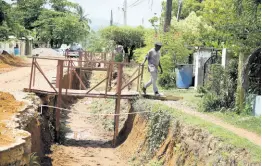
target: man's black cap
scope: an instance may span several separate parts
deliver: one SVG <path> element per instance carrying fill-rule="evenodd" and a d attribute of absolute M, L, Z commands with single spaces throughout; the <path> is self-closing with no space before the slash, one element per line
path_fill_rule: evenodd
<path fill-rule="evenodd" d="M 160 42 L 156 42 L 155 45 L 160 46 L 162 46 L 162 43 Z"/>

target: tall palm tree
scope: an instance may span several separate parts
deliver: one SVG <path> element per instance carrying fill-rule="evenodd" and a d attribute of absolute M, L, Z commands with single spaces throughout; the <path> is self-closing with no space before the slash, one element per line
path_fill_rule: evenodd
<path fill-rule="evenodd" d="M 85 12 L 82 6 L 78 5 L 76 8 L 77 14 L 78 14 L 80 18 L 79 19 L 80 22 L 82 22 L 82 25 L 86 28 L 90 29 L 90 26 L 87 24 L 91 23 L 91 20 L 88 18 L 87 17 L 88 14 L 85 14 Z"/>
<path fill-rule="evenodd" d="M 76 7 L 77 13 L 80 17 L 79 21 L 81 22 L 82 21 L 88 21 L 86 22 L 91 23 L 91 21 L 88 17 L 87 19 L 88 14 L 85 14 L 85 12 L 82 6 L 79 5 Z"/>

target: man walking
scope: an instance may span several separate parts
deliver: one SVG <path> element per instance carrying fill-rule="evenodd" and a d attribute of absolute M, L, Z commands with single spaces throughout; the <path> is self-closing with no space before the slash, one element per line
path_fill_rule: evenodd
<path fill-rule="evenodd" d="M 160 96 L 159 91 L 158 93 L 157 83 L 156 85 L 157 81 L 158 71 L 158 65 L 160 69 L 160 74 L 164 73 L 163 72 L 160 62 L 160 56 L 161 56 L 160 51 L 162 44 L 160 42 L 156 42 L 158 43 L 155 43 L 155 48 L 152 48 L 148 53 L 146 56 L 144 61 L 142 65 L 144 65 L 147 60 L 148 60 L 148 70 L 150 73 L 151 77 L 150 81 L 146 84 L 144 85 L 143 90 L 142 88 L 144 94 L 146 94 L 146 88 L 153 84 L 153 89 L 156 96 Z"/>

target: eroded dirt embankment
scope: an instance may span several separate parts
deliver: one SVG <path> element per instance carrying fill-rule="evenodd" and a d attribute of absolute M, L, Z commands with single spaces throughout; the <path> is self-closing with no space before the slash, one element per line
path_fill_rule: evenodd
<path fill-rule="evenodd" d="M 130 115 L 127 120 L 123 129 L 120 133 L 119 139 L 123 142 L 118 148 L 118 150 L 124 158 L 131 160 L 133 165 L 145 165 L 149 164 L 164 165 L 222 165 L 260 165 L 260 162 L 255 160 L 250 152 L 251 149 L 239 148 L 229 144 L 225 143 L 225 141 L 211 134 L 207 131 L 197 126 L 189 125 L 178 118 L 172 117 L 159 107 L 155 108 L 152 107 L 152 102 L 146 101 L 147 102 L 138 101 L 131 105 L 132 107 L 131 111 L 141 111 L 152 110 L 154 113 L 145 114 Z"/>
<path fill-rule="evenodd" d="M 0 165 L 3 166 L 12 165 L 16 166 L 25 165 L 29 163 L 30 156 L 32 151 L 31 147 L 33 146 L 31 142 L 32 138 L 31 134 L 22 127 L 22 123 L 26 124 L 27 123 L 29 124 L 31 120 L 38 116 L 37 113 L 37 105 L 36 105 L 39 100 L 31 100 L 37 98 L 35 95 L 31 96 L 27 94 L 23 93 L 17 93 L 13 95 L 6 93 L 1 92 L 0 95 L 1 100 L 0 116 Z"/>

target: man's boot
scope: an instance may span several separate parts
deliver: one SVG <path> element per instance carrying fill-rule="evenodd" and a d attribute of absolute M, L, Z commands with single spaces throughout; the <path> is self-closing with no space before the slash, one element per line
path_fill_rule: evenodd
<path fill-rule="evenodd" d="M 146 95 L 146 88 L 144 87 L 143 86 L 142 90 L 145 95 Z"/>
<path fill-rule="evenodd" d="M 155 92 L 155 96 L 159 96 L 161 95 L 157 92 Z"/>

